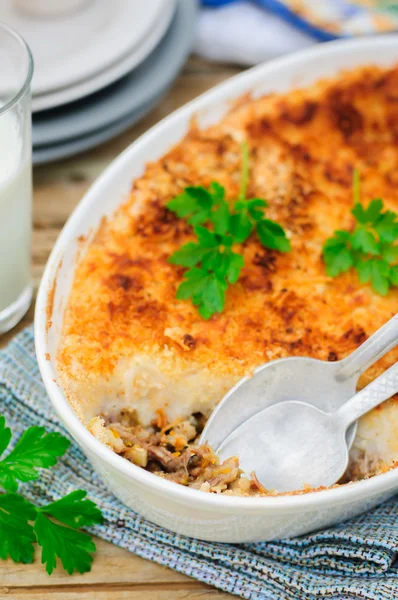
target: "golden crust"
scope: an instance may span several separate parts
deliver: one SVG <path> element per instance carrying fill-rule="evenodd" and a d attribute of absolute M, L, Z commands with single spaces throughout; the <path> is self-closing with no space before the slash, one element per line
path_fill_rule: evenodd
<path fill-rule="evenodd" d="M 166 350 L 168 358 L 161 367 L 175 374 L 195 366 L 219 376 L 238 378 L 270 359 L 300 354 L 327 360 L 342 359 L 398 311 L 398 289 L 391 290 L 385 298 L 374 293 L 369 286 L 360 284 L 354 271 L 334 279 L 327 277 L 321 257 L 322 243 L 337 229 L 352 227 L 352 168 L 359 167 L 362 177 L 362 198 L 366 204 L 372 197 L 382 197 L 387 208 L 398 212 L 398 67 L 388 70 L 369 67 L 342 74 L 334 80 L 320 82 L 310 88 L 253 100 L 245 98 L 216 126 L 201 132 L 194 124 L 187 137 L 159 161 L 148 165 L 145 174 L 134 183 L 130 199 L 110 220 L 105 220 L 78 266 L 68 304 L 59 362 L 64 376 L 81 382 L 110 377 L 119 360 L 139 353 L 150 357 Z M 225 311 L 204 322 L 190 302 L 175 300 L 175 293 L 184 271 L 168 263 L 168 256 L 192 237 L 191 228 L 165 208 L 166 202 L 188 185 L 209 185 L 214 179 L 225 186 L 231 202 L 238 194 L 240 173 L 240 142 L 247 138 L 251 150 L 249 196 L 266 198 L 269 203 L 268 216 L 279 221 L 286 228 L 292 244 L 292 253 L 282 254 L 262 248 L 253 237 L 242 246 L 245 264 L 238 283 L 228 289 Z M 398 351 L 390 353 L 368 372 L 369 379 L 398 358 Z"/>

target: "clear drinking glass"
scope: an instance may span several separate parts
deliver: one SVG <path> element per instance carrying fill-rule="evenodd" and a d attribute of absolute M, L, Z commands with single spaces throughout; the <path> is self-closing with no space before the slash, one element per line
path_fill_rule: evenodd
<path fill-rule="evenodd" d="M 0 23 L 0 334 L 9 330 L 21 319 L 28 309 L 32 298 L 31 259 L 32 205 L 31 98 L 30 87 L 33 71 L 33 61 L 31 53 L 26 43 L 17 33 L 5 25 Z"/>

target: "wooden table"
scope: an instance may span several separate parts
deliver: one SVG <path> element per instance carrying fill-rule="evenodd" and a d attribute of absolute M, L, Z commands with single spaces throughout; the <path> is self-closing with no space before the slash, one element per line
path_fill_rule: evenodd
<path fill-rule="evenodd" d="M 92 571 L 87 574 L 70 577 L 59 569 L 49 578 L 38 561 L 31 565 L 17 565 L 10 561 L 0 562 L 0 597 L 8 600 L 20 598 L 66 600 L 79 599 L 84 592 L 84 599 L 113 600 L 180 600 L 188 598 L 204 600 L 220 600 L 232 597 L 173 571 L 137 557 L 108 543 L 98 540 L 98 549 Z M 36 290 L 50 251 L 67 218 L 92 183 L 109 163 L 127 146 L 147 129 L 169 113 L 214 85 L 239 71 L 238 68 L 212 65 L 192 57 L 162 103 L 142 122 L 114 140 L 96 149 L 68 160 L 36 168 L 34 172 L 34 221 L 33 244 L 33 273 Z M 33 321 L 34 311 L 33 304 L 23 321 L 10 333 L 1 338 L 0 346 L 5 344 L 14 334 Z"/>

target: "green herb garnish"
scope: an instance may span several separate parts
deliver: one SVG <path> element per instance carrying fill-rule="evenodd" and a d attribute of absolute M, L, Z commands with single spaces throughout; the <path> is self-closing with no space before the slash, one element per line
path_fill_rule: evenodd
<path fill-rule="evenodd" d="M 42 507 L 36 506 L 22 496 L 17 494 L 18 482 L 26 482 L 39 479 L 39 468 L 48 468 L 55 465 L 58 458 L 64 454 L 70 445 L 69 441 L 58 433 L 47 434 L 43 427 L 30 427 L 23 434 L 11 452 L 0 460 L 0 485 L 8 492 L 0 494 L 0 558 L 4 560 L 10 557 L 14 562 L 33 563 L 36 542 L 42 547 L 42 561 L 49 575 L 53 572 L 59 558 L 65 570 L 70 574 L 76 571 L 83 573 L 90 570 L 93 558 L 91 554 L 95 552 L 96 548 L 91 536 L 77 529 L 104 521 L 101 512 L 92 500 L 86 500 L 86 491 L 76 490 L 57 501 Z M 3 416 L 0 416 L 0 456 L 5 452 L 10 443 L 12 435 Z"/>
<path fill-rule="evenodd" d="M 184 192 L 168 202 L 167 207 L 180 218 L 184 218 L 193 228 L 197 241 L 187 243 L 169 257 L 169 262 L 188 268 L 184 275 L 185 279 L 178 288 L 176 298 L 185 300 L 191 298 L 203 319 L 208 319 L 214 314 L 223 311 L 225 304 L 225 296 L 228 285 L 236 283 L 244 263 L 243 257 L 236 246 L 241 244 L 255 231 L 263 247 L 284 252 L 291 251 L 290 243 L 283 228 L 276 222 L 265 218 L 264 212 L 268 204 L 264 199 L 256 198 L 246 199 L 249 176 L 249 150 L 246 142 L 242 146 L 242 171 L 239 198 L 235 201 L 232 211 L 225 197 L 225 188 L 215 181 L 207 189 L 201 186 L 185 188 Z"/>
<path fill-rule="evenodd" d="M 384 210 L 382 199 L 373 199 L 366 208 L 360 203 L 360 173 L 355 169 L 353 177 L 353 184 L 354 206 L 351 212 L 356 221 L 354 231 L 339 230 L 335 231 L 334 235 L 325 242 L 323 248 L 323 255 L 328 276 L 335 277 L 351 269 L 355 269 L 362 284 L 370 282 L 374 291 L 382 295 L 386 295 L 390 288 L 398 285 L 398 218 L 397 214 L 389 210 Z"/>

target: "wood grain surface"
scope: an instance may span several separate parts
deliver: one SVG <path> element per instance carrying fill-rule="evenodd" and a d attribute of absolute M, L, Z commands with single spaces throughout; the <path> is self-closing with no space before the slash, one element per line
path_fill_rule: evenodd
<path fill-rule="evenodd" d="M 55 600 L 79 600 L 83 594 L 86 600 L 181 600 L 189 598 L 195 600 L 223 600 L 234 596 L 218 592 L 205 585 L 173 571 L 137 557 L 108 543 L 97 540 L 98 549 L 91 573 L 69 576 L 60 568 L 49 578 L 38 559 L 33 565 L 21 565 L 8 561 L 0 561 L 0 598 L 5 600 L 20 599 L 43 599 L 51 597 Z M 34 170 L 34 185 L 33 274 L 36 291 L 47 259 L 52 247 L 66 220 L 91 184 L 109 163 L 135 139 L 169 113 L 218 83 L 238 72 L 239 68 L 211 65 L 191 56 L 180 76 L 160 105 L 140 123 L 110 142 L 84 154 L 61 162 L 39 167 Z M 4 345 L 20 330 L 34 320 L 34 303 L 20 324 L 10 333 L 0 338 L 0 346 Z"/>

